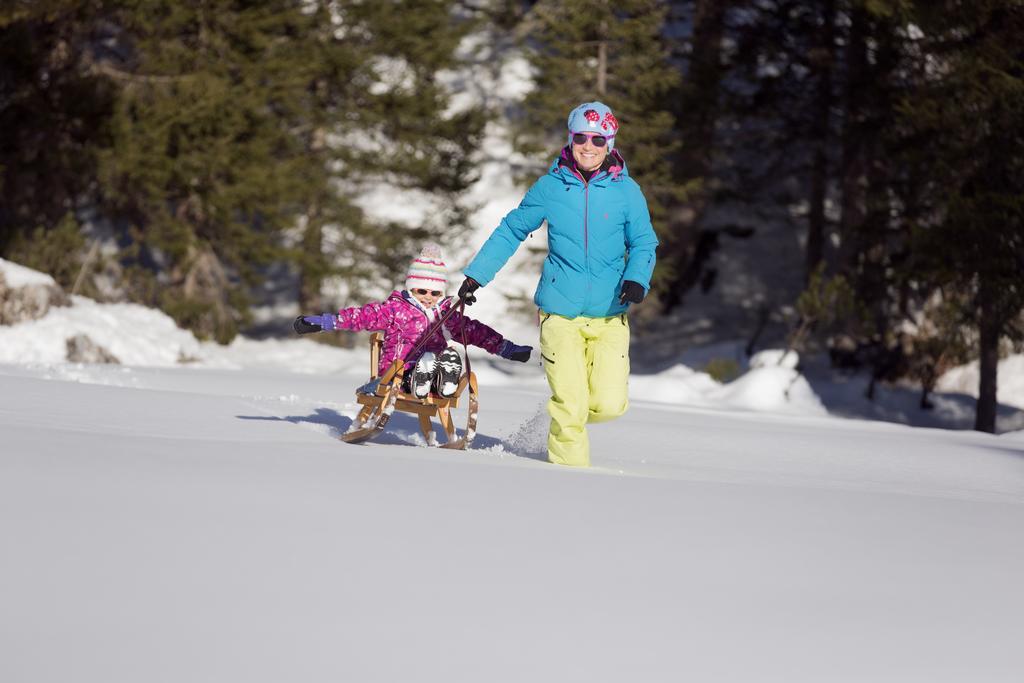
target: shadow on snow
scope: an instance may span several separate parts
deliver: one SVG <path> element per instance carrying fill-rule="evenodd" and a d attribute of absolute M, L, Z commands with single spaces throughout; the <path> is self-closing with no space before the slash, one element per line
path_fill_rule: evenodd
<path fill-rule="evenodd" d="M 351 426 L 353 419 L 328 408 L 319 408 L 309 415 L 272 416 L 260 415 L 236 415 L 240 420 L 280 421 L 295 424 L 313 424 L 327 426 L 334 432 L 333 436 L 338 437 Z M 423 447 L 423 443 L 413 443 L 410 438 L 422 439 L 419 429 L 418 419 L 413 416 L 396 411 L 392 416 L 385 431 L 371 442 L 377 444 Z M 501 439 L 478 432 L 469 450 L 481 450 L 500 446 L 509 454 L 530 459 L 546 460 L 546 454 L 524 453 L 517 453 L 510 449 L 510 445 Z M 446 435 L 441 427 L 436 421 L 432 421 L 433 430 L 439 444 L 445 443 Z M 464 432 L 463 427 L 458 427 L 458 435 Z"/>

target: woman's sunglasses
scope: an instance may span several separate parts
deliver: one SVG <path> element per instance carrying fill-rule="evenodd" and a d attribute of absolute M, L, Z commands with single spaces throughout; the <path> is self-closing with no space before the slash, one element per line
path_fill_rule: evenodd
<path fill-rule="evenodd" d="M 435 297 L 439 297 L 443 292 L 439 290 L 429 290 L 420 288 L 418 289 L 414 289 L 413 292 L 422 296 L 429 294 Z"/>
<path fill-rule="evenodd" d="M 607 142 L 607 137 L 595 134 L 579 133 L 574 133 L 572 139 L 574 144 L 580 145 L 584 145 L 587 141 L 589 139 L 594 147 L 604 147 Z"/>

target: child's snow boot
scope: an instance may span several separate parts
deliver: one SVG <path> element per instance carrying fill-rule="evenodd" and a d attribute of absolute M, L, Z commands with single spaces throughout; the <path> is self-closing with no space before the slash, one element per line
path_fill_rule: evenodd
<path fill-rule="evenodd" d="M 429 393 L 431 388 L 431 384 L 435 371 L 436 359 L 434 353 L 427 351 L 418 360 L 414 369 L 411 385 L 413 394 L 418 398 L 425 398 Z"/>
<path fill-rule="evenodd" d="M 455 348 L 448 347 L 438 355 L 436 364 L 435 389 L 436 393 L 445 398 L 453 396 L 457 391 L 460 378 L 462 374 L 462 361 L 461 356 Z"/>

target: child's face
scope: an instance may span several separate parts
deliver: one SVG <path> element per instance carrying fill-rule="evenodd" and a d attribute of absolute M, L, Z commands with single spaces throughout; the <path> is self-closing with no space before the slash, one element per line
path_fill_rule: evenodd
<path fill-rule="evenodd" d="M 422 304 L 427 307 L 431 307 L 435 305 L 439 299 L 443 296 L 443 291 L 437 290 L 430 290 L 419 288 L 411 289 L 411 294 Z"/>

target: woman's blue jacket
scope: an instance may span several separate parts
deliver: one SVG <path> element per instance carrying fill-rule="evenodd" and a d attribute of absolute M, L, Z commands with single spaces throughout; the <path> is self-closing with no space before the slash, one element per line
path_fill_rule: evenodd
<path fill-rule="evenodd" d="M 484 287 L 490 282 L 528 235 L 548 221 L 548 252 L 534 298 L 536 305 L 545 312 L 568 317 L 609 317 L 625 312 L 627 305 L 618 303 L 622 282 L 630 279 L 649 289 L 658 241 L 653 230 L 646 201 L 638 184 L 629 177 L 624 161 L 617 151 L 610 152 L 611 166 L 596 172 L 588 183 L 576 172 L 568 146 L 545 175 L 538 179 L 526 194 L 519 206 L 507 214 L 463 272 Z"/>

